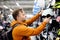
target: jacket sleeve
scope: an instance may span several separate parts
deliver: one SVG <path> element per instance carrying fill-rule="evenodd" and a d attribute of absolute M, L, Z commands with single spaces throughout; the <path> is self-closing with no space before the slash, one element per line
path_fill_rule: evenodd
<path fill-rule="evenodd" d="M 28 25 L 32 24 L 32 23 L 38 19 L 41 14 L 37 13 L 39 14 L 37 14 L 30 19 L 29 19 L 24 22 Z"/>
<path fill-rule="evenodd" d="M 20 28 L 20 33 L 19 34 L 23 36 L 30 36 L 37 35 L 41 33 L 45 27 L 47 23 L 46 22 L 42 22 L 38 27 L 34 29 L 35 28 L 27 28 L 29 27 L 22 28 L 22 32 L 21 30 Z"/>

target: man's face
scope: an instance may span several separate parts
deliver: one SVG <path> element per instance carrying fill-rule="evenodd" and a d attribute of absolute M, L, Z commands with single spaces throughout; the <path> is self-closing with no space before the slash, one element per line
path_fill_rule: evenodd
<path fill-rule="evenodd" d="M 19 15 L 17 16 L 18 20 L 25 21 L 26 20 L 26 16 L 24 10 L 23 12 L 19 12 Z"/>

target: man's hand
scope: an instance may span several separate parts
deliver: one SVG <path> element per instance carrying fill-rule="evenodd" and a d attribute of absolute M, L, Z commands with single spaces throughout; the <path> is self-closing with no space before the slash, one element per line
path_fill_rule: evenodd
<path fill-rule="evenodd" d="M 51 17 L 47 18 L 45 18 L 43 22 L 49 23 Z"/>

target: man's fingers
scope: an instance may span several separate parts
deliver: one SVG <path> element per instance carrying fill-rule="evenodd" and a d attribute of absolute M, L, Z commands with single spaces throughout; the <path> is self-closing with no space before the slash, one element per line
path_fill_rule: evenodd
<path fill-rule="evenodd" d="M 51 19 L 51 17 L 47 17 L 50 19 Z"/>

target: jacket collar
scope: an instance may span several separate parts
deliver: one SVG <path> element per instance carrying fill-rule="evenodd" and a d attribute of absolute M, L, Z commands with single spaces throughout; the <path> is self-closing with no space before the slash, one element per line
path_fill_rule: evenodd
<path fill-rule="evenodd" d="M 14 19 L 11 23 L 11 27 L 12 26 L 17 23 L 19 24 L 28 25 L 24 22 L 19 22 L 15 20 Z"/>

